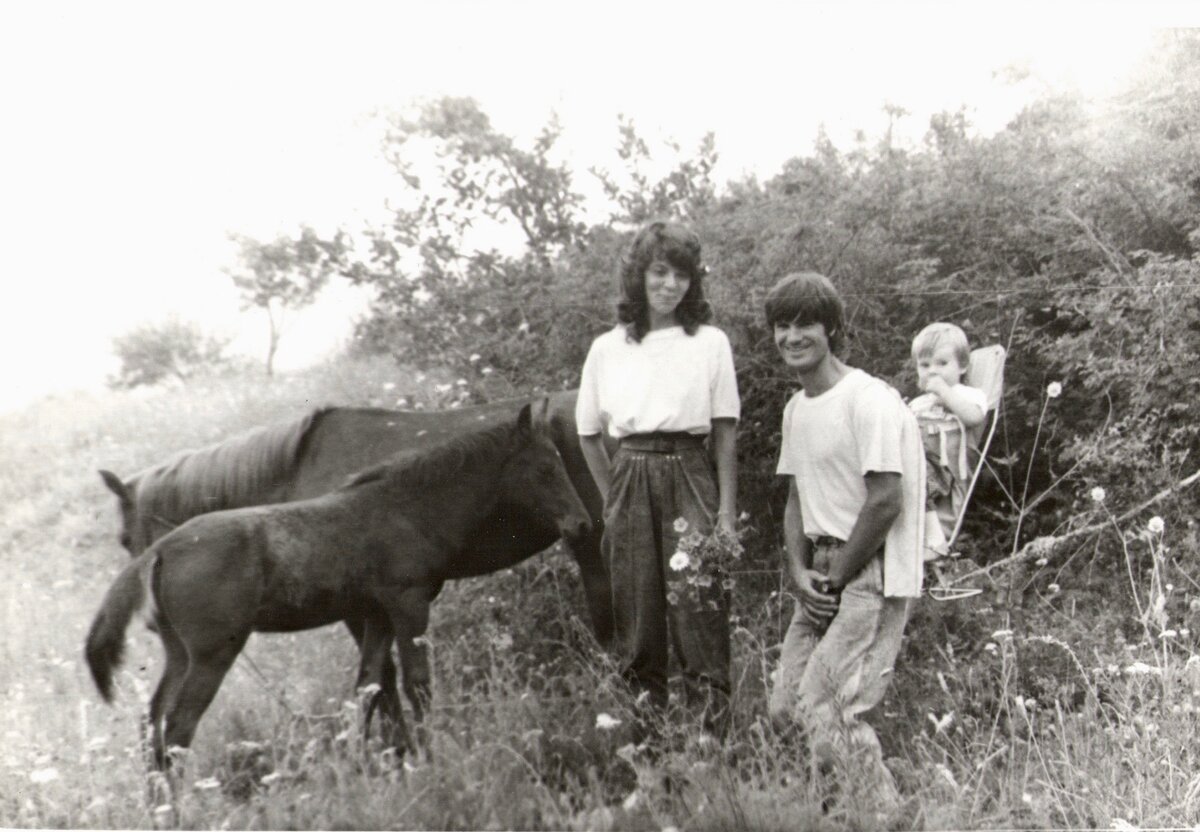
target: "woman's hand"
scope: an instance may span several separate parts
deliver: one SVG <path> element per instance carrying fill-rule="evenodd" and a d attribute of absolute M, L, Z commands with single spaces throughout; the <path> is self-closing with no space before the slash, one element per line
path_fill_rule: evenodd
<path fill-rule="evenodd" d="M 581 450 L 590 473 L 602 499 L 604 507 L 602 516 L 608 517 L 611 463 L 601 434 L 579 436 L 579 441 Z"/>
<path fill-rule="evenodd" d="M 717 514 L 714 531 L 726 533 L 736 537 L 735 522 L 730 513 L 722 511 Z"/>

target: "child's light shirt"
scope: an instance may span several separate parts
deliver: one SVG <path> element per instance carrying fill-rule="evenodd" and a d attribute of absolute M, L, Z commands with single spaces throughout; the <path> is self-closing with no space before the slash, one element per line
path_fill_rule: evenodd
<path fill-rule="evenodd" d="M 971 472 L 967 457 L 967 444 L 964 440 L 965 429 L 961 420 L 945 407 L 939 397 L 932 393 L 925 393 L 911 400 L 909 407 L 917 417 L 922 433 L 922 439 L 928 457 L 950 473 L 953 479 L 960 482 L 970 478 Z M 979 407 L 982 413 L 987 413 L 987 396 L 983 390 L 960 383 L 953 386 L 952 390 Z"/>
<path fill-rule="evenodd" d="M 615 437 L 660 431 L 708 434 L 713 419 L 740 417 L 740 403 L 731 348 L 726 334 L 716 326 L 700 325 L 694 335 L 688 335 L 681 325 L 647 332 L 640 344 L 627 337 L 625 325 L 620 325 L 595 339 L 585 360 L 576 408 L 577 431 L 581 435 L 596 435 L 606 430 Z"/>
<path fill-rule="evenodd" d="M 924 466 L 916 421 L 897 392 L 891 386 L 859 369 L 854 369 L 821 395 L 810 397 L 800 392 L 791 397 L 784 410 L 778 473 L 795 476 L 805 535 L 813 539 L 825 535 L 847 541 L 867 501 L 865 475 L 872 472 L 901 474 L 903 509 L 887 534 L 884 558 L 884 595 L 914 597 L 920 594 L 924 504 Z"/>

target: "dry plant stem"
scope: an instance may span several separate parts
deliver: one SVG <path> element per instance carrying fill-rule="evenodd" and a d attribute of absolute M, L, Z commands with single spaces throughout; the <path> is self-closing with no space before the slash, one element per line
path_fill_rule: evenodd
<path fill-rule="evenodd" d="M 1075 471 L 1096 454 L 1098 445 L 1093 444 L 1085 453 L 1081 455 L 1068 470 L 1059 476 L 1047 487 L 1031 501 L 1026 504 L 1026 495 L 1023 493 L 1018 519 L 1018 525 L 1014 537 L 1014 554 L 1016 554 L 1016 542 L 1019 538 L 1021 526 L 1025 518 L 1029 516 L 1038 505 L 1049 497 L 1059 485 L 1073 475 Z M 1031 462 L 1027 471 L 1026 490 L 1028 486 L 1028 479 L 1032 469 L 1032 455 L 1036 450 L 1037 439 L 1040 435 L 1041 421 L 1045 414 L 1046 404 L 1044 404 L 1042 416 L 1039 420 L 1038 433 L 1035 437 L 1034 446 L 1031 452 Z M 1112 419 L 1113 407 L 1110 399 L 1108 412 L 1105 419 L 1104 430 L 1108 427 Z M 1016 501 L 1005 491 L 1010 500 L 1016 506 Z M 1003 483 L 1000 483 L 1003 490 Z"/>
<path fill-rule="evenodd" d="M 1058 537 L 1036 538 L 1025 545 L 1016 554 L 966 573 L 951 580 L 947 585 L 952 586 L 979 575 L 985 575 L 1000 567 L 1021 562 L 1035 555 L 1045 556 L 1057 546 L 1070 540 L 1090 534 L 1107 527 L 1110 523 L 1118 524 L 1123 522 L 1200 479 L 1200 469 L 1187 477 L 1113 519 L 1098 522 L 1075 530 Z"/>
<path fill-rule="evenodd" d="M 1128 543 L 1121 534 L 1117 519 L 1113 518 L 1111 522 L 1119 537 L 1121 539 L 1127 574 L 1129 578 L 1131 590 L 1131 595 L 1138 612 L 1138 617 L 1145 628 L 1146 622 L 1146 615 L 1139 598 L 1136 581 L 1133 573 L 1132 558 L 1129 549 Z"/>
<path fill-rule="evenodd" d="M 1103 253 L 1115 272 L 1123 277 L 1127 277 L 1133 272 L 1133 268 L 1123 256 L 1118 257 L 1110 247 L 1100 240 L 1093 229 L 1088 223 L 1069 208 L 1063 208 L 1064 214 L 1082 229 L 1092 243 Z"/>
<path fill-rule="evenodd" d="M 1021 503 L 1022 507 L 1026 504 L 1033 463 L 1039 438 L 1050 399 L 1048 395 L 1043 399 L 1042 409 L 1039 417 L 1031 450 L 1024 484 L 1022 490 Z M 1014 556 L 1016 553 L 1016 548 L 1020 535 L 1021 528 L 1027 512 L 1023 508 L 1018 517 L 1016 530 L 1014 534 Z"/>

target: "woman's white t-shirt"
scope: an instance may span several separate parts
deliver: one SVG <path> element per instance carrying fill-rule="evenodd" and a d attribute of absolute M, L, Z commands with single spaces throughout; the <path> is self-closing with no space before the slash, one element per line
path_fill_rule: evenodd
<path fill-rule="evenodd" d="M 628 337 L 625 325 L 619 325 L 594 340 L 585 362 L 576 407 L 577 430 L 580 435 L 595 435 L 606 431 L 615 437 L 660 431 L 708 434 L 713 418 L 739 418 L 740 404 L 731 347 L 725 333 L 717 327 L 701 324 L 693 335 L 688 335 L 681 325 L 647 332 L 639 344 Z"/>

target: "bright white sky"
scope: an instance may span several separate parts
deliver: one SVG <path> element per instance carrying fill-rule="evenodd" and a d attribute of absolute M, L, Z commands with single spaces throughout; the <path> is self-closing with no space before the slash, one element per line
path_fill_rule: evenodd
<path fill-rule="evenodd" d="M 908 108 L 911 137 L 920 137 L 932 112 L 967 104 L 980 131 L 993 131 L 1047 85 L 1075 85 L 1094 95 L 1109 90 L 1144 52 L 1154 26 L 1194 23 L 1200 15 L 1181 4 L 1023 3 L 865 4 L 462 2 L 133 2 L 25 3 L 0 7 L 0 265 L 0 411 L 52 391 L 99 386 L 116 365 L 109 351 L 112 336 L 174 314 L 235 338 L 236 349 L 261 356 L 267 327 L 259 311 L 242 312 L 223 266 L 232 264 L 227 230 L 268 238 L 308 222 L 324 232 L 375 215 L 392 187 L 363 114 L 443 94 L 475 96 L 501 131 L 532 136 L 554 109 L 565 127 L 564 148 L 578 161 L 582 185 L 589 165 L 615 167 L 617 113 L 627 113 L 647 139 L 675 138 L 688 150 L 711 128 L 722 157 L 717 179 L 773 175 L 786 158 L 809 152 L 820 123 L 844 147 L 858 128 L 879 135 L 886 101 Z M 363 300 L 335 287 L 313 309 L 294 318 L 277 357 L 283 368 L 309 363 L 342 343 Z M 1037 79 L 1007 87 L 992 72 L 1015 61 L 1027 63 Z"/>

